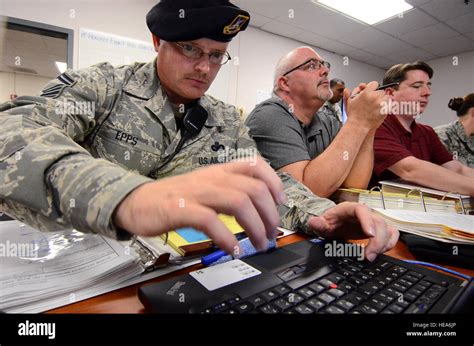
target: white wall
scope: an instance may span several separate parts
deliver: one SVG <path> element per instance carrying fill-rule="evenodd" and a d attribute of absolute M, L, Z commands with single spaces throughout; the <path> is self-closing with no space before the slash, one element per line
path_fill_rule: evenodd
<path fill-rule="evenodd" d="M 432 94 L 430 98 L 429 104 L 425 112 L 421 117 L 420 122 L 427 124 L 431 126 L 435 126 L 447 123 L 457 119 L 456 113 L 447 107 L 449 100 L 453 97 L 462 97 L 469 93 L 474 93 L 474 51 L 439 59 L 427 61 L 434 71 L 432 82 Z"/>
<path fill-rule="evenodd" d="M 0 72 L 0 103 L 10 100 L 10 94 L 25 95 L 35 95 L 39 93 L 50 79 L 48 78 L 37 76 L 33 76 L 24 74 L 5 72 Z"/>
<path fill-rule="evenodd" d="M 146 26 L 145 15 L 156 2 L 155 0 L 134 0 L 133 3 L 127 0 L 61 0 L 3 0 L 0 14 L 73 29 L 75 33 L 74 41 L 74 68 L 78 67 L 79 28 L 86 28 L 145 41 L 150 41 L 150 34 Z M 256 104 L 257 90 L 272 91 L 273 71 L 279 58 L 294 48 L 306 44 L 270 33 L 255 28 L 249 27 L 245 32 L 237 36 L 228 48 L 234 59 L 222 68 L 209 93 L 225 101 L 244 108 L 244 114 L 248 114 Z M 325 59 L 331 62 L 332 67 L 329 78 L 337 77 L 346 81 L 346 85 L 351 88 L 362 82 L 382 79 L 384 70 L 351 59 L 348 65 L 343 65 L 343 57 L 317 48 L 319 54 Z"/>

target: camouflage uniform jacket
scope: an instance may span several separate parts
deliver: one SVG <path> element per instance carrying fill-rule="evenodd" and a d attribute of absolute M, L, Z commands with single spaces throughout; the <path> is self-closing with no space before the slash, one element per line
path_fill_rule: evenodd
<path fill-rule="evenodd" d="M 201 97 L 200 103 L 210 113 L 204 127 L 197 137 L 186 142 L 182 149 L 168 165 L 155 176 L 153 172 L 174 150 L 181 137 L 171 105 L 164 94 L 157 75 L 155 62 L 116 67 L 105 62 L 80 71 L 69 70 L 47 84 L 40 97 L 25 96 L 0 105 L 0 202 L 0 210 L 40 230 L 49 231 L 72 226 L 80 231 L 100 233 L 113 238 L 122 238 L 123 232 L 119 232 L 112 223 L 113 212 L 120 202 L 135 188 L 154 179 L 185 173 L 206 165 L 216 163 L 240 149 L 257 149 L 235 108 L 208 96 Z M 328 200 L 314 196 L 310 191 L 287 175 L 281 175 L 288 197 L 288 205 L 280 207 L 283 226 L 308 231 L 306 225 L 309 214 L 317 215 L 335 204 Z"/>
<path fill-rule="evenodd" d="M 341 108 L 338 103 L 334 104 L 328 101 L 326 101 L 323 106 L 319 109 L 318 114 L 324 114 L 329 118 L 333 117 L 334 118 L 342 125 L 342 113 Z"/>
<path fill-rule="evenodd" d="M 439 126 L 434 129 L 441 141 L 447 149 L 447 150 L 453 154 L 454 158 L 469 167 L 474 168 L 474 135 L 467 137 L 463 126 L 459 120 L 457 120 L 449 124 Z"/>

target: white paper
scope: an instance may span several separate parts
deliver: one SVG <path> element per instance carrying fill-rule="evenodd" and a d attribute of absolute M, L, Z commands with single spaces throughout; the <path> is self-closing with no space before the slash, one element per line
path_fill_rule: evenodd
<path fill-rule="evenodd" d="M 234 260 L 192 272 L 189 274 L 207 289 L 211 291 L 215 290 L 240 281 L 245 280 L 258 275 L 262 273 L 261 272 L 241 260 L 235 259 Z"/>

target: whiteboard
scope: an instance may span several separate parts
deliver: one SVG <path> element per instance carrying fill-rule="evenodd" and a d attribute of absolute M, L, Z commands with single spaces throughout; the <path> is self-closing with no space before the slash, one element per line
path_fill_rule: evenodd
<path fill-rule="evenodd" d="M 115 66 L 130 64 L 134 62 L 148 62 L 153 60 L 157 56 L 152 43 L 106 33 L 83 28 L 81 28 L 79 38 L 79 51 L 78 68 L 84 68 L 102 62 L 108 62 Z"/>

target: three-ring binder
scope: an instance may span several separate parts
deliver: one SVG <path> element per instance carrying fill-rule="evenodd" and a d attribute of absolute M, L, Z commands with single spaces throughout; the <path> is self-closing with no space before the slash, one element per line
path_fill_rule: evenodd
<path fill-rule="evenodd" d="M 166 252 L 160 253 L 157 250 L 150 247 L 145 244 L 135 235 L 132 239 L 131 247 L 136 247 L 139 258 L 140 263 L 145 270 L 146 271 L 151 271 L 161 267 L 166 266 L 169 262 L 170 257 L 170 253 Z"/>

